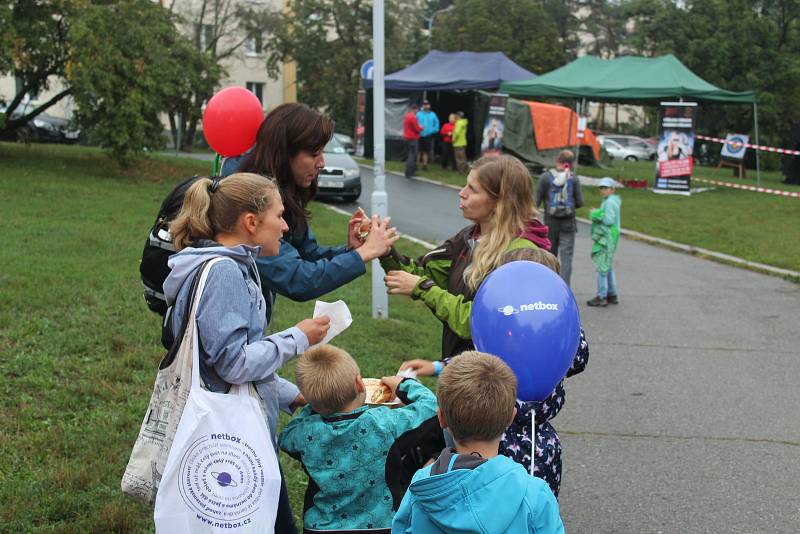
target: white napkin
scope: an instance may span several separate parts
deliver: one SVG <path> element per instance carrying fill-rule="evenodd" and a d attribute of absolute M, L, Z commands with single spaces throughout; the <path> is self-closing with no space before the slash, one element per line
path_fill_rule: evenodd
<path fill-rule="evenodd" d="M 405 378 L 416 378 L 417 374 L 415 370 L 411 368 L 409 368 L 402 371 L 398 371 L 397 376 L 399 376 Z"/>
<path fill-rule="evenodd" d="M 326 316 L 330 318 L 329 331 L 321 343 L 327 343 L 350 326 L 352 322 L 352 317 L 349 309 L 344 301 L 340 300 L 332 303 L 320 301 L 316 301 L 313 315 L 313 319 L 322 316 Z"/>

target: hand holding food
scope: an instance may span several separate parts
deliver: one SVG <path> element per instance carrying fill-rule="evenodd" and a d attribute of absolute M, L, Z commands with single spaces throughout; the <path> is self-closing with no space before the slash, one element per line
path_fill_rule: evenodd
<path fill-rule="evenodd" d="M 379 379 L 373 378 L 362 379 L 366 389 L 366 395 L 365 402 L 368 404 L 380 404 L 389 402 L 393 396 L 392 390 Z"/>
<path fill-rule="evenodd" d="M 390 218 L 388 217 L 382 220 L 374 214 L 370 222 L 371 228 L 363 244 L 355 250 L 361 257 L 364 262 L 385 256 L 390 252 L 392 246 L 399 238 L 396 227 L 389 227 Z"/>

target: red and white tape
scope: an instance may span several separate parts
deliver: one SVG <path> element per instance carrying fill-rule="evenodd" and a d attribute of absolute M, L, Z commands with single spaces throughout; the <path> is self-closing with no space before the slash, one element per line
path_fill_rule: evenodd
<path fill-rule="evenodd" d="M 710 184 L 757 192 L 766 193 L 787 197 L 800 198 L 800 192 L 795 192 L 758 187 L 754 186 L 744 185 L 726 182 L 692 177 L 692 181 L 697 181 Z"/>
<path fill-rule="evenodd" d="M 780 148 L 757 145 L 747 143 L 745 146 L 748 148 L 751 148 L 763 151 L 785 154 L 800 156 L 800 150 L 792 150 Z M 725 139 L 697 134 L 697 139 L 705 140 L 724 144 L 727 143 Z"/>

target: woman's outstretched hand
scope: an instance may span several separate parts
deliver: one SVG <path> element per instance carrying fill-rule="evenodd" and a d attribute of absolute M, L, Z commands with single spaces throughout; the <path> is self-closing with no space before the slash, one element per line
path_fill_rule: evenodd
<path fill-rule="evenodd" d="M 329 329 L 330 318 L 326 316 L 321 316 L 321 317 L 310 319 L 305 319 L 296 325 L 306 336 L 308 340 L 309 346 L 314 345 L 322 341 L 327 334 Z"/>
<path fill-rule="evenodd" d="M 396 227 L 389 227 L 390 218 L 388 217 L 382 220 L 375 214 L 372 218 L 371 229 L 364 243 L 355 249 L 365 263 L 374 259 L 386 256 L 390 251 L 392 246 L 399 238 Z"/>
<path fill-rule="evenodd" d="M 388 293 L 394 295 L 405 295 L 410 296 L 414 288 L 418 283 L 421 277 L 402 271 L 394 270 L 396 271 L 389 271 L 384 278 L 385 285 L 388 289 Z"/>
<path fill-rule="evenodd" d="M 418 376 L 435 376 L 435 370 L 433 362 L 431 361 L 419 359 L 413 359 L 415 360 L 406 361 L 402 363 L 397 374 L 403 373 L 404 371 L 411 370 Z"/>

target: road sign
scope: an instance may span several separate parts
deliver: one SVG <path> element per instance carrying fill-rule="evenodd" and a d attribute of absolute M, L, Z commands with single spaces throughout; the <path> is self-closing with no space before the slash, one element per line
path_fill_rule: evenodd
<path fill-rule="evenodd" d="M 369 59 L 363 63 L 360 69 L 360 74 L 362 79 L 368 80 L 372 80 L 373 78 L 374 63 L 373 59 Z"/>

